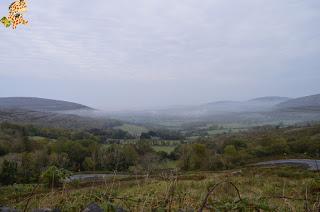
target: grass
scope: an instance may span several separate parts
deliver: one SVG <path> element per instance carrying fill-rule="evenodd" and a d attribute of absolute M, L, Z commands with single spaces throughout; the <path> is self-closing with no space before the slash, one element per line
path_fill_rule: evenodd
<path fill-rule="evenodd" d="M 27 138 L 33 141 L 38 141 L 42 142 L 43 141 L 56 141 L 56 139 L 49 139 L 45 137 L 39 136 L 30 136 Z"/>
<path fill-rule="evenodd" d="M 112 180 L 98 184 L 88 184 L 81 186 L 67 185 L 62 189 L 56 189 L 52 191 L 43 187 L 39 188 L 36 193 L 30 200 L 30 208 L 60 208 L 64 211 L 80 211 L 91 202 L 95 202 L 106 209 L 117 205 L 130 211 L 149 211 L 153 210 L 157 211 L 185 209 L 189 208 L 198 209 L 200 208 L 208 192 L 208 189 L 220 182 L 227 181 L 233 182 L 236 188 L 228 183 L 221 184 L 214 189 L 208 200 L 208 207 L 215 211 L 253 211 L 257 210 L 266 211 L 306 211 L 307 207 L 310 211 L 316 210 L 319 204 L 318 197 L 320 190 L 320 183 L 317 173 L 296 168 L 284 167 L 279 168 L 250 168 L 242 169 L 242 172 L 224 171 L 226 172 L 197 172 L 185 173 L 179 176 L 173 173 L 163 173 L 157 177 L 147 176 L 143 178 L 136 178 L 133 176 L 126 181 L 120 180 L 116 177 Z M 31 185 L 15 185 L 0 188 L 0 204 L 4 204 L 10 206 L 14 206 L 20 209 L 24 207 L 32 189 Z M 239 189 L 240 197 L 240 201 L 235 189 Z"/>
<path fill-rule="evenodd" d="M 169 154 L 174 151 L 174 149 L 177 147 L 173 146 L 152 146 L 153 149 L 157 152 L 161 152 L 161 151 L 165 152 Z"/>
<path fill-rule="evenodd" d="M 142 126 L 135 125 L 129 124 L 124 124 L 122 125 L 114 128 L 116 129 L 120 129 L 127 132 L 132 135 L 136 136 L 140 136 L 142 132 L 148 132 L 148 129 Z"/>

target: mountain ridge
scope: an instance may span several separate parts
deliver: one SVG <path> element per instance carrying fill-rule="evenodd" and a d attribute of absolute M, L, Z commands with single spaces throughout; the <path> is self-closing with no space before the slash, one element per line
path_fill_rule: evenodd
<path fill-rule="evenodd" d="M 292 99 L 281 103 L 276 105 L 277 109 L 309 109 L 320 109 L 320 94 L 314 94 L 316 95 L 312 95 L 296 98 Z"/>
<path fill-rule="evenodd" d="M 254 98 L 249 100 L 247 101 L 287 101 L 293 98 L 278 96 L 265 96 L 263 97 Z"/>
<path fill-rule="evenodd" d="M 5 122 L 20 124 L 30 124 L 38 126 L 58 128 L 77 129 L 105 128 L 113 128 L 111 127 L 122 125 L 122 122 L 114 119 L 106 118 L 100 117 L 102 118 L 96 118 L 84 116 L 80 116 L 75 114 L 66 114 L 54 112 L 37 111 L 33 111 L 17 108 L 0 108 L 0 123 Z"/>
<path fill-rule="evenodd" d="M 157 110 L 150 110 L 130 112 L 108 112 L 98 111 L 87 106 L 71 102 L 38 98 L 29 98 L 25 97 L 21 99 L 29 101 L 27 105 L 23 100 L 21 106 L 15 101 L 12 108 L 9 104 L 2 103 L 8 99 L 0 98 L 0 121 L 35 122 L 42 124 L 49 124 L 47 122 L 57 123 L 57 125 L 65 125 L 72 127 L 72 122 L 79 126 L 92 127 L 104 126 L 108 119 L 114 119 L 136 123 L 144 123 L 149 122 L 153 124 L 175 122 L 175 123 L 198 122 L 205 121 L 205 122 L 252 123 L 271 123 L 285 121 L 294 123 L 304 121 L 320 121 L 320 94 L 314 95 L 291 99 L 287 97 L 273 96 L 260 97 L 243 101 L 218 101 L 204 104 L 184 106 Z M 39 102 L 44 104 L 37 105 Z M 15 99 L 9 97 L 9 100 Z M 30 101 L 33 101 L 32 105 Z"/>
<path fill-rule="evenodd" d="M 68 101 L 60 100 L 49 99 L 36 97 L 0 97 L 0 108 L 14 108 L 27 110 L 36 111 L 44 111 L 51 112 L 60 111 L 81 110 L 94 110 L 94 109 L 88 106 L 81 104 Z"/>

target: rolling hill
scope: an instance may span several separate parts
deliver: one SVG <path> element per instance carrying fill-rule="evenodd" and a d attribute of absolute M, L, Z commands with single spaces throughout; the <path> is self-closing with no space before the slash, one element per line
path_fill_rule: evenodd
<path fill-rule="evenodd" d="M 87 106 L 80 104 L 71 102 L 56 100 L 40 98 L 30 97 L 3 97 L 5 98 L 0 98 L 0 108 L 7 108 L 12 109 L 12 108 L 28 110 L 33 111 L 46 111 L 55 112 L 60 111 L 81 110 L 93 110 L 93 109 Z"/>
<path fill-rule="evenodd" d="M 286 101 L 290 99 L 291 98 L 286 97 L 268 96 L 267 97 L 263 97 L 252 99 L 245 101 L 224 101 L 208 103 L 201 106 L 199 106 L 205 109 L 206 109 L 207 113 L 213 113 L 213 114 L 217 112 L 252 112 L 267 111 L 272 110 L 274 106 L 278 104 Z"/>
<path fill-rule="evenodd" d="M 135 123 L 156 124 L 164 126 L 180 126 L 186 123 L 203 123 L 226 124 L 245 124 L 256 125 L 267 124 L 286 123 L 290 124 L 294 123 L 320 121 L 320 95 L 314 95 L 293 99 L 286 97 L 271 96 L 261 97 L 244 101 L 220 101 L 212 102 L 200 105 L 174 107 L 160 110 L 144 111 L 135 112 L 124 114 L 122 113 L 114 115 L 113 117 L 121 120 L 135 122 Z"/>
<path fill-rule="evenodd" d="M 244 101 L 219 101 L 198 105 L 188 106 L 170 107 L 166 109 L 158 110 L 140 111 L 135 113 L 138 117 L 138 115 L 142 116 L 144 115 L 156 117 L 160 116 L 165 117 L 195 118 L 207 117 L 210 116 L 228 114 L 233 113 L 256 112 L 262 112 L 269 111 L 273 110 L 274 106 L 278 104 L 286 101 L 290 99 L 286 97 L 277 97 L 271 96 L 273 97 L 263 97 L 255 99 Z"/>
<path fill-rule="evenodd" d="M 305 110 L 311 111 L 315 110 L 320 111 L 320 94 L 316 94 L 318 95 L 314 95 L 297 98 L 286 101 L 276 105 L 277 109 L 286 110 L 302 110 L 307 111 Z"/>
<path fill-rule="evenodd" d="M 95 110 L 87 106 L 80 104 L 71 102 L 31 97 L 7 97 L 5 98 L 0 98 L 0 122 L 6 122 L 37 125 L 45 127 L 66 128 L 81 129 L 88 128 L 86 129 L 95 128 L 110 128 L 122 125 L 122 122 L 105 117 L 97 117 L 99 116 L 91 117 L 85 114 L 95 113 Z"/>
<path fill-rule="evenodd" d="M 217 101 L 199 105 L 172 107 L 159 110 L 151 110 L 128 112 L 106 113 L 96 110 L 84 105 L 71 102 L 37 98 L 18 97 L 0 98 L 0 122 L 7 121 L 19 123 L 28 123 L 46 126 L 73 128 L 99 128 L 119 126 L 126 122 L 141 124 L 148 126 L 178 126 L 186 123 L 199 122 L 220 124 L 227 123 L 235 123 L 257 125 L 261 124 L 286 123 L 292 123 L 314 121 L 320 121 L 320 95 L 315 95 L 292 99 L 285 97 L 270 96 L 257 98 L 244 101 Z M 115 120 L 123 120 L 121 122 Z"/>
<path fill-rule="evenodd" d="M 21 124 L 30 124 L 45 127 L 61 128 L 76 129 L 80 129 L 103 128 L 110 128 L 122 125 L 122 122 L 116 120 L 104 118 L 94 118 L 81 116 L 70 114 L 66 114 L 50 112 L 36 111 L 31 111 L 22 109 L 12 108 L 13 109 L 5 108 L 0 108 L 0 122 L 7 122 Z"/>

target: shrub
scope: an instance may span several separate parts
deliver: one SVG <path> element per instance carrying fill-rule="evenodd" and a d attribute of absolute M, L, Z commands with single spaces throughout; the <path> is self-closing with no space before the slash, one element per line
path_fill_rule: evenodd
<path fill-rule="evenodd" d="M 82 164 L 82 168 L 83 166 L 84 170 L 88 171 L 92 171 L 95 170 L 95 164 L 94 160 L 90 157 L 86 157 L 83 163 Z"/>
<path fill-rule="evenodd" d="M 2 170 L 0 176 L 0 181 L 2 185 L 10 185 L 16 182 L 17 176 L 17 163 L 15 161 L 11 161 L 5 160 L 2 165 Z"/>
<path fill-rule="evenodd" d="M 49 187 L 56 187 L 60 186 L 63 182 L 63 180 L 70 176 L 71 174 L 72 173 L 64 169 L 60 169 L 55 166 L 49 166 L 43 173 L 42 171 L 41 177 L 42 181 Z"/>

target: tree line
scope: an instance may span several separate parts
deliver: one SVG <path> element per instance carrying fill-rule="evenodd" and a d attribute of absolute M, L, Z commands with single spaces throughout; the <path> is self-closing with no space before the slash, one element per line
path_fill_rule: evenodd
<path fill-rule="evenodd" d="M 315 125 L 308 127 L 275 128 L 255 129 L 247 132 L 211 137 L 204 137 L 188 142 L 177 143 L 175 149 L 170 153 L 162 151 L 156 152 L 152 147 L 153 141 L 148 138 L 143 137 L 135 143 L 106 144 L 105 139 L 113 136 L 112 129 L 105 130 L 97 129 L 82 131 L 59 129 L 43 128 L 6 123 L 1 123 L 0 128 L 0 181 L 1 185 L 17 183 L 30 183 L 39 182 L 44 176 L 48 176 L 54 171 L 63 175 L 69 172 L 88 171 L 115 171 L 145 173 L 149 173 L 162 168 L 161 164 L 168 162 L 174 162 L 180 171 L 205 170 L 220 170 L 233 168 L 265 159 L 297 157 L 319 158 L 320 148 L 320 125 Z"/>

